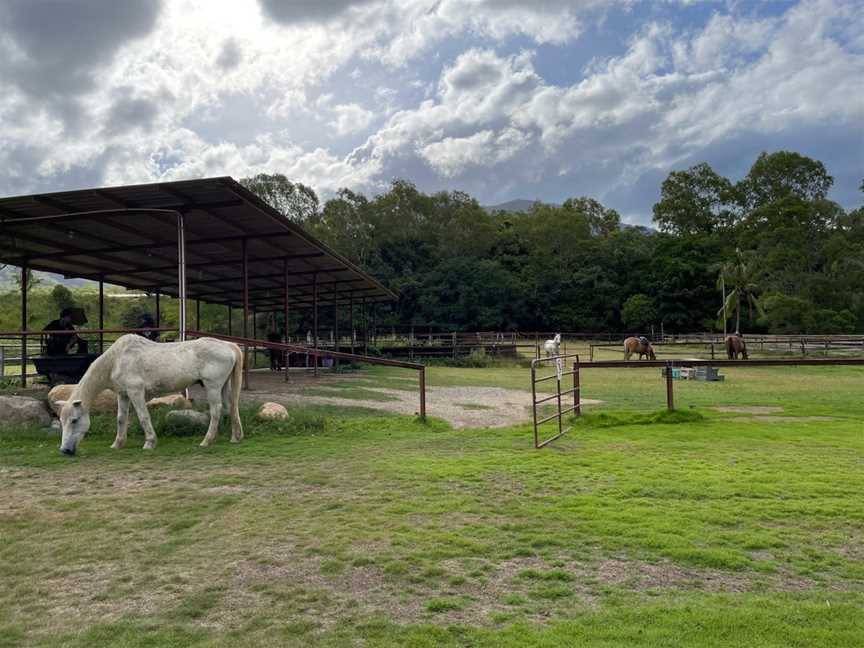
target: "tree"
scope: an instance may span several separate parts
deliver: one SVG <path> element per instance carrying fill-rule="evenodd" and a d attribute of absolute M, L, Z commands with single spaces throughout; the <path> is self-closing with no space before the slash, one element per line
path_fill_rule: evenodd
<path fill-rule="evenodd" d="M 51 292 L 51 299 L 58 313 L 64 309 L 70 307 L 75 306 L 76 302 L 72 292 L 65 286 L 61 284 L 56 284 Z"/>
<path fill-rule="evenodd" d="M 653 299 L 647 295 L 641 293 L 632 295 L 624 302 L 622 310 L 622 318 L 624 323 L 631 329 L 635 331 L 646 331 L 656 319 L 657 315 L 657 310 Z"/>
<path fill-rule="evenodd" d="M 736 323 L 735 332 L 740 334 L 740 317 L 743 303 L 747 302 L 751 317 L 754 306 L 760 314 L 763 310 L 756 296 L 759 288 L 756 282 L 760 274 L 754 256 L 736 249 L 735 258 L 723 264 L 717 281 L 718 288 L 726 291 L 726 300 L 723 306 L 717 314 L 727 320 L 733 312 L 736 316 Z"/>
<path fill-rule="evenodd" d="M 661 200 L 653 206 L 653 219 L 661 230 L 676 234 L 706 234 L 716 230 L 731 227 L 737 220 L 739 213 L 738 207 L 739 199 L 731 182 L 718 174 L 707 163 L 701 163 L 685 171 L 673 171 L 661 185 Z"/>
<path fill-rule="evenodd" d="M 266 174 L 262 173 L 249 178 L 240 179 L 240 183 L 290 220 L 299 223 L 303 223 L 316 215 L 319 209 L 319 200 L 314 190 L 300 183 L 294 183 L 290 181 L 282 174 Z"/>
<path fill-rule="evenodd" d="M 813 304 L 807 300 L 782 294 L 767 295 L 762 301 L 763 311 L 759 321 L 773 332 L 781 334 L 796 334 L 804 332 L 806 320 L 813 309 Z"/>
<path fill-rule="evenodd" d="M 779 151 L 769 154 L 765 152 L 761 153 L 746 176 L 741 182 L 739 188 L 748 208 L 753 209 L 787 197 L 794 196 L 806 201 L 824 200 L 833 182 L 833 177 L 829 175 L 821 162 L 794 152 Z"/>
<path fill-rule="evenodd" d="M 32 290 L 42 283 L 42 281 L 40 277 L 36 275 L 32 269 L 26 269 L 26 283 L 28 296 L 32 291 Z M 19 292 L 22 290 L 22 274 L 20 269 L 16 269 L 13 276 Z"/>

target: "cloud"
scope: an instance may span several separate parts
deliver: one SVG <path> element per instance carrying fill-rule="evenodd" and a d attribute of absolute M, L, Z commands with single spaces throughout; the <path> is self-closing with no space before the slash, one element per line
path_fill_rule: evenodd
<path fill-rule="evenodd" d="M 280 23 L 289 25 L 326 22 L 347 12 L 351 9 L 364 5 L 372 4 L 373 0 L 261 0 L 261 6 L 267 16 Z"/>
<path fill-rule="evenodd" d="M 513 128 L 508 128 L 498 133 L 487 129 L 467 137 L 458 138 L 448 137 L 442 140 L 425 145 L 420 151 L 420 155 L 430 164 L 435 171 L 446 177 L 452 177 L 472 166 L 489 167 L 512 158 L 529 144 L 530 135 Z"/>
<path fill-rule="evenodd" d="M 99 70 L 111 63 L 117 52 L 131 41 L 146 36 L 154 29 L 160 9 L 159 0 L 142 0 L 134 2 L 116 2 L 112 0 L 82 0 L 74 3 L 60 0 L 8 0 L 0 5 L 0 77 L 5 85 L 12 86 L 32 100 L 37 99 L 39 107 L 58 111 L 66 120 L 73 121 L 79 114 L 78 98 L 95 87 Z"/>
<path fill-rule="evenodd" d="M 241 48 L 235 38 L 229 38 L 224 43 L 216 59 L 216 64 L 224 70 L 230 70 L 237 67 L 241 63 L 243 56 Z"/>
<path fill-rule="evenodd" d="M 555 0 L 380 0 L 323 2 L 259 0 L 116 3 L 86 0 L 76 3 L 13 0 L 0 4 L 0 193 L 228 174 L 238 177 L 275 170 L 314 187 L 325 197 L 342 186 L 375 192 L 395 177 L 407 177 L 425 190 L 464 188 L 488 203 L 527 195 L 557 201 L 572 195 L 589 195 L 605 201 L 637 220 L 647 218 L 661 180 L 670 170 L 705 160 L 736 172 L 753 161 L 753 146 L 781 148 L 791 142 L 830 141 L 825 162 L 837 178 L 853 177 L 851 149 L 864 121 L 864 97 L 858 87 L 864 71 L 864 19 L 852 0 L 805 0 L 780 11 L 760 12 L 718 2 L 703 20 L 690 11 L 681 19 L 676 2 L 653 6 L 651 11 L 631 11 L 631 2 Z M 586 63 L 585 53 L 598 38 L 611 39 L 613 45 Z"/>

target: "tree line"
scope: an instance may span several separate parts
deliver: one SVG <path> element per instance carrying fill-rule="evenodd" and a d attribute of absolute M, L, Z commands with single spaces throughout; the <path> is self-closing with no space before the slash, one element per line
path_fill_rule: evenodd
<path fill-rule="evenodd" d="M 671 174 L 662 183 L 660 200 L 652 207 L 655 229 L 623 225 L 619 213 L 590 198 L 570 198 L 559 206 L 537 203 L 524 213 L 487 212 L 473 197 L 461 192 L 423 193 L 406 180 L 395 180 L 387 191 L 371 198 L 345 188 L 321 205 L 313 189 L 276 174 L 263 174 L 241 181 L 285 215 L 397 291 L 400 300 L 378 318 L 381 324 L 464 330 L 560 330 L 590 332 L 627 332 L 723 330 L 724 311 L 731 330 L 785 333 L 864 332 L 864 206 L 848 211 L 826 197 L 834 181 L 822 163 L 794 152 L 761 153 L 743 179 L 736 183 L 716 173 L 706 162 Z"/>

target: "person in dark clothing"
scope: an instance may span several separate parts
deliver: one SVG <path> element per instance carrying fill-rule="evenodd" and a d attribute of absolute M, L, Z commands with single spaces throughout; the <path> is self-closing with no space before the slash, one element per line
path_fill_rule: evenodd
<path fill-rule="evenodd" d="M 274 349 L 270 349 L 270 368 L 274 371 L 278 371 L 284 367 L 284 353 L 282 350 Z M 272 326 L 267 334 L 267 342 L 280 343 L 284 340 L 282 335 L 275 326 Z"/>
<path fill-rule="evenodd" d="M 138 324 L 138 328 L 157 328 L 156 323 L 151 315 L 145 312 L 140 317 Z M 153 341 L 158 341 L 160 335 L 160 331 L 149 331 L 138 333 L 142 336 Z"/>
<path fill-rule="evenodd" d="M 46 355 L 65 355 L 71 352 L 72 348 L 77 346 L 76 353 L 85 355 L 88 351 L 88 342 L 76 334 L 48 334 L 46 344 Z M 76 331 L 72 322 L 72 314 L 70 309 L 66 308 L 61 311 L 59 318 L 52 321 L 44 327 L 43 331 Z"/>

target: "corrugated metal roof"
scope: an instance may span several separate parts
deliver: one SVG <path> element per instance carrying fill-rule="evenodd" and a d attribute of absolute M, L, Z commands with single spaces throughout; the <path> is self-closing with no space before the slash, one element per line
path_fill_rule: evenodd
<path fill-rule="evenodd" d="M 184 215 L 187 271 L 187 298 L 237 306 L 243 303 L 242 259 L 244 242 L 247 248 L 251 308 L 261 311 L 282 309 L 286 273 L 291 306 L 311 306 L 313 280 L 318 284 L 319 304 L 348 303 L 351 298 L 369 302 L 392 301 L 396 294 L 287 219 L 229 176 L 194 180 L 79 190 L 0 199 L 0 262 L 73 277 L 92 279 L 129 288 L 177 296 L 177 218 L 173 213 L 141 211 L 156 209 L 178 211 Z"/>

